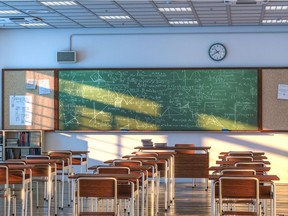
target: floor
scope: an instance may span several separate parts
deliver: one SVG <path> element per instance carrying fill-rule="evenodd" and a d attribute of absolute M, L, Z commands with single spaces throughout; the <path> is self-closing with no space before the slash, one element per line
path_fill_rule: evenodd
<path fill-rule="evenodd" d="M 176 196 L 173 206 L 172 204 L 166 213 L 164 208 L 163 187 L 161 183 L 160 209 L 160 216 L 173 216 L 188 215 L 193 216 L 195 215 L 210 216 L 210 189 L 207 191 L 205 191 L 205 184 L 198 183 L 196 187 L 192 189 L 191 183 L 185 183 L 181 182 L 176 184 Z M 288 216 L 288 184 L 277 185 L 277 216 Z M 36 208 L 36 200 L 35 191 L 33 191 L 34 202 L 33 209 L 33 216 L 42 216 L 47 215 L 47 203 L 42 199 L 39 200 L 41 206 L 38 208 Z M 69 216 L 73 215 L 72 211 L 72 207 L 67 207 L 67 199 L 63 210 L 59 210 L 58 215 L 61 216 Z M 21 215 L 19 210 L 20 206 L 17 202 L 17 215 Z M 52 206 L 51 215 L 54 215 L 54 207 L 52 201 Z M 2 206 L 0 206 L 0 210 L 2 210 Z M 3 214 L 0 212 L 0 216 Z"/>

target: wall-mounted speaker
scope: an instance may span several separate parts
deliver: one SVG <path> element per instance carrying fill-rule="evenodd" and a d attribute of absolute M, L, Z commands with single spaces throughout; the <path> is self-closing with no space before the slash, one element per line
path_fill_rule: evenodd
<path fill-rule="evenodd" d="M 60 63 L 76 63 L 77 61 L 77 53 L 74 51 L 61 51 L 57 52 L 57 62 Z"/>

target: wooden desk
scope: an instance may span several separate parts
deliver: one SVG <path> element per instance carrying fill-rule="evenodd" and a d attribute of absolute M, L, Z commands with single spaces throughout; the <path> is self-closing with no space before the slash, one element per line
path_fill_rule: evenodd
<path fill-rule="evenodd" d="M 48 210 L 48 215 L 50 215 L 51 204 L 52 196 L 52 190 L 51 192 L 52 186 L 53 178 L 55 179 L 54 190 L 54 197 L 55 195 L 54 202 L 55 206 L 57 206 L 57 198 L 58 200 L 57 191 L 57 162 L 59 162 L 62 160 L 54 159 L 45 159 L 33 158 L 31 159 L 11 159 L 6 161 L 10 162 L 8 161 L 15 162 L 24 162 L 28 165 L 33 165 L 33 167 L 31 167 L 33 178 L 38 177 L 47 177 L 47 190 Z M 57 215 L 57 208 L 53 208 L 55 209 L 55 215 Z M 47 168 L 48 166 L 48 173 L 45 172 L 45 168 Z M 37 201 L 37 208 L 38 206 L 38 199 Z"/>
<path fill-rule="evenodd" d="M 33 214 L 32 208 L 33 208 L 32 187 L 32 169 L 35 165 L 17 164 L 18 163 L 13 164 L 13 162 L 11 158 L 10 162 L 6 161 L 1 161 L 0 164 L 2 164 L 8 167 L 9 177 L 9 184 L 21 184 L 22 186 L 22 191 L 23 195 L 21 197 L 22 201 L 21 210 L 21 214 L 22 216 L 27 215 L 27 211 L 28 211 L 26 203 L 27 202 L 25 194 L 29 192 L 26 190 L 29 190 L 30 208 L 30 215 L 32 216 Z M 29 187 L 27 186 L 25 185 L 29 185 Z"/>
<path fill-rule="evenodd" d="M 149 147 L 149 148 L 141 146 L 139 146 L 134 148 L 140 151 L 150 151 L 154 152 L 161 151 L 172 151 L 176 152 L 175 157 L 175 178 L 206 178 L 207 180 L 209 173 L 208 169 L 209 167 L 209 151 L 211 147 L 177 147 L 173 146 L 161 147 Z M 194 154 L 188 154 L 177 152 L 177 150 L 191 150 L 200 151 L 204 153 L 199 153 L 195 152 Z"/>
<path fill-rule="evenodd" d="M 84 150 L 65 150 L 61 149 L 63 150 L 48 150 L 51 151 L 70 151 L 72 155 L 72 165 L 80 165 L 80 171 L 82 174 L 82 166 L 85 165 L 85 170 L 87 174 L 88 170 L 88 153 L 90 153 L 90 151 Z M 48 154 L 48 152 L 43 152 L 43 154 Z"/>
<path fill-rule="evenodd" d="M 151 207 L 150 209 L 153 216 L 154 214 L 154 195 L 156 196 L 155 209 L 157 213 L 159 209 L 158 201 L 159 199 L 160 177 L 160 174 L 158 174 L 157 167 L 158 161 L 152 160 L 143 160 L 142 162 L 141 160 L 142 166 L 128 166 L 132 172 L 137 172 L 141 171 L 141 173 L 145 174 L 145 177 L 147 174 L 147 182 L 143 177 L 142 184 L 142 188 L 146 188 L 146 189 L 148 193 L 148 178 L 148 174 L 150 174 L 151 180 L 150 178 L 151 186 L 151 203 L 153 204 L 153 208 Z M 103 163 L 108 164 L 106 165 L 100 165 L 88 168 L 91 169 L 96 169 L 100 166 L 112 166 L 114 165 L 113 161 L 118 161 L 125 162 L 127 158 L 125 159 L 120 159 L 108 160 Z M 145 198 L 144 200 L 145 193 L 143 193 L 144 189 L 142 192 L 142 206 L 144 206 Z M 148 202 L 146 202 L 146 207 L 148 210 Z M 144 214 L 143 209 L 142 207 L 141 212 L 141 214 Z M 165 206 L 167 206 L 167 202 L 165 202 Z M 149 195 L 146 193 L 146 197 Z M 121 166 L 126 166 L 124 165 L 118 165 Z M 145 186 L 144 182 L 145 183 L 147 184 Z"/>

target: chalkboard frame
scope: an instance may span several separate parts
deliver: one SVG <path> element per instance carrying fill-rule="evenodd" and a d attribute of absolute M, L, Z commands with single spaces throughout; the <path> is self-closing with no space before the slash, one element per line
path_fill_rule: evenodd
<path fill-rule="evenodd" d="M 257 73 L 258 80 L 257 89 L 258 93 L 257 104 L 257 129 L 250 130 L 174 130 L 177 132 L 194 132 L 192 131 L 201 132 L 206 132 L 213 131 L 217 132 L 221 131 L 242 132 L 261 132 L 262 130 L 262 91 L 261 93 L 262 87 L 262 83 L 261 68 L 251 67 L 243 68 L 242 66 L 241 68 L 235 67 L 229 67 L 225 68 L 66 68 L 56 69 L 55 77 L 57 80 L 57 87 L 59 91 L 59 81 L 58 77 L 60 71 L 71 70 L 80 70 L 78 71 L 85 70 L 111 70 L 109 71 L 116 70 L 216 70 L 255 70 Z M 56 130 L 61 131 L 69 131 L 74 132 L 72 131 L 78 132 L 76 131 L 87 132 L 91 131 L 94 132 L 119 132 L 128 131 L 126 130 L 121 131 L 117 130 L 81 130 L 59 129 L 59 106 L 58 102 L 59 102 L 58 94 L 55 94 L 55 102 L 56 100 L 55 106 L 57 109 L 57 119 L 54 120 L 57 121 L 57 126 L 58 126 Z M 129 132 L 166 132 L 164 131 L 170 132 L 174 132 L 171 130 L 129 130 Z"/>

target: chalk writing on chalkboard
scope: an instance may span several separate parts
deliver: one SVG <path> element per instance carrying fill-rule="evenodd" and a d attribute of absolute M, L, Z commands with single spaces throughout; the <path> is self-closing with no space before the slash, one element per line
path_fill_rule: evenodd
<path fill-rule="evenodd" d="M 98 70 L 59 70 L 59 130 L 147 130 L 172 131 L 207 130 L 258 130 L 258 73 L 256 69 L 216 69 L 212 70 L 166 69 L 145 69 L 141 70 L 123 69 L 104 69 Z"/>

